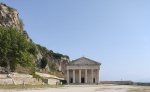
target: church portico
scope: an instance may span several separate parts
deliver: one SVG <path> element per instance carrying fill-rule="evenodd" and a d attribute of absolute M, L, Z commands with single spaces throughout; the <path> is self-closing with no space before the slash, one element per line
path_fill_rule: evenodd
<path fill-rule="evenodd" d="M 70 83 L 90 83 L 88 84 L 93 83 L 99 83 L 99 77 L 100 63 L 93 61 L 84 57 L 83 57 L 81 58 L 80 58 L 70 63 L 67 67 L 67 81 L 68 85 Z"/>

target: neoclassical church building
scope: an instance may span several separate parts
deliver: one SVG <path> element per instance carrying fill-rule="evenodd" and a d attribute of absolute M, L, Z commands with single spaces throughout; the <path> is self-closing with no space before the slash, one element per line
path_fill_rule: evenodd
<path fill-rule="evenodd" d="M 100 67 L 101 63 L 95 61 L 87 58 L 85 57 L 81 57 L 81 58 L 74 60 L 70 62 L 69 63 L 67 66 L 67 83 L 69 84 L 74 83 L 78 83 L 76 84 L 80 83 L 91 84 L 95 83 L 99 83 L 99 75 Z"/>

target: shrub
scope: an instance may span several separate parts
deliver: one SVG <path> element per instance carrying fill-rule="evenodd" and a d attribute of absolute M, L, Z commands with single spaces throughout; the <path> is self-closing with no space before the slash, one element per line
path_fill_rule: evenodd
<path fill-rule="evenodd" d="M 41 67 L 42 69 L 46 67 L 48 61 L 46 57 L 43 57 L 41 60 Z"/>

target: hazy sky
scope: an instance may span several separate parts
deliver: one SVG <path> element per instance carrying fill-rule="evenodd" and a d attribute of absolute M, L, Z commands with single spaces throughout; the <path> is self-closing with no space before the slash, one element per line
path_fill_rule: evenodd
<path fill-rule="evenodd" d="M 83 55 L 86 57 L 102 63 L 101 68 L 100 74 L 101 80 L 120 80 L 145 81 L 145 80 L 150 81 L 150 20 L 150 0 L 0 0 L 2 2 L 18 10 L 20 18 L 22 19 L 25 25 L 25 29 L 28 33 L 32 40 L 36 43 L 46 47 L 50 50 L 64 54 L 68 55 L 72 61 L 73 60 L 82 57 Z"/>

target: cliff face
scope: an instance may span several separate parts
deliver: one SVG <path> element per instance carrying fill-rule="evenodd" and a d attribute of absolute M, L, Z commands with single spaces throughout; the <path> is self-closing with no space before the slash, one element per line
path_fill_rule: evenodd
<path fill-rule="evenodd" d="M 41 69 L 41 59 L 44 57 L 46 57 L 48 61 L 47 64 L 44 69 L 42 67 L 42 71 L 45 70 L 48 72 L 53 72 L 57 71 L 60 72 L 65 73 L 66 67 L 67 63 L 68 65 L 69 58 L 68 56 L 57 53 L 55 53 L 51 50 L 49 50 L 42 46 L 38 45 L 37 45 L 33 43 L 35 45 L 36 49 L 33 48 L 34 51 L 35 49 L 37 53 L 33 56 L 35 56 L 35 59 L 34 59 L 37 66 L 37 68 Z M 19 17 L 17 10 L 10 7 L 2 3 L 0 3 L 0 26 L 7 27 L 11 27 L 16 29 L 20 32 L 25 35 L 28 41 L 30 41 L 30 38 L 27 33 L 23 28 L 24 25 L 22 21 Z"/>
<path fill-rule="evenodd" d="M 11 27 L 16 29 L 25 35 L 28 41 L 30 41 L 30 39 L 27 33 L 23 28 L 24 25 L 22 20 L 19 18 L 19 14 L 16 9 L 10 7 L 2 3 L 0 3 L 0 26 L 9 27 Z"/>
<path fill-rule="evenodd" d="M 21 18 L 20 20 L 18 14 L 17 10 L 14 9 L 2 3 L 0 3 L 0 26 L 8 27 L 12 27 L 15 28 L 19 31 L 23 31 L 23 24 L 21 20 Z"/>
<path fill-rule="evenodd" d="M 38 52 L 37 57 L 35 61 L 37 62 L 37 66 L 40 67 L 41 63 L 42 63 L 41 60 L 43 57 L 46 57 L 48 62 L 47 63 L 46 67 L 42 70 L 46 70 L 44 71 L 49 72 L 53 73 L 55 71 L 60 72 L 60 71 L 64 74 L 66 74 L 66 67 L 69 61 L 69 57 L 67 55 L 59 54 L 61 53 L 56 53 L 51 50 L 49 50 L 42 46 L 38 45 L 36 45 L 38 50 Z"/>

